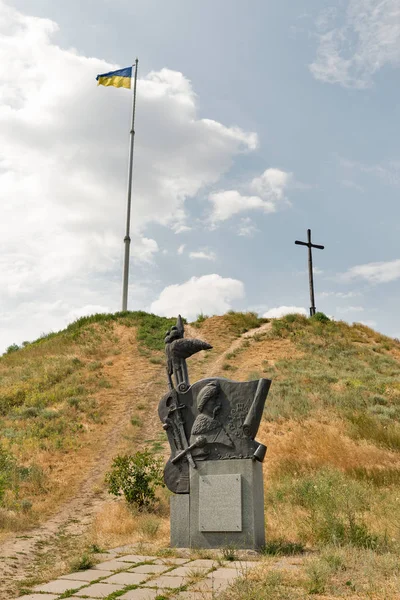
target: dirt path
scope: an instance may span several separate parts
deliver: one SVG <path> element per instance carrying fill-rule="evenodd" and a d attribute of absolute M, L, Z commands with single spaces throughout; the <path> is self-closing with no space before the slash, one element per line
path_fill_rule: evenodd
<path fill-rule="evenodd" d="M 109 499 L 108 495 L 102 490 L 100 486 L 113 458 L 121 446 L 121 440 L 129 425 L 131 416 L 136 403 L 144 401 L 149 404 L 149 414 L 155 415 L 143 424 L 143 439 L 150 438 L 156 434 L 158 423 L 156 408 L 157 400 L 151 389 L 154 385 L 154 381 L 160 374 L 161 367 L 150 363 L 147 359 L 139 354 L 136 343 L 132 343 L 133 331 L 119 326 L 117 333 L 120 339 L 119 346 L 121 353 L 113 359 L 113 364 L 109 374 L 114 384 L 112 388 L 100 392 L 112 406 L 107 426 L 94 446 L 87 470 L 73 498 L 64 503 L 57 513 L 40 526 L 22 535 L 14 535 L 0 545 L 0 599 L 4 600 L 15 597 L 18 583 L 34 575 L 35 560 L 43 547 L 48 551 L 60 554 L 60 563 L 62 550 L 57 543 L 57 538 L 70 535 L 77 536 L 84 534 L 96 514 Z"/>

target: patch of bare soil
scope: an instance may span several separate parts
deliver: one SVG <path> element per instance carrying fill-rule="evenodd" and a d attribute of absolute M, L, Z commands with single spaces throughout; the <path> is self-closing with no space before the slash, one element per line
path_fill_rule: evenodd
<path fill-rule="evenodd" d="M 130 425 L 130 419 L 135 410 L 135 406 L 141 403 L 146 405 L 145 416 L 140 431 L 141 440 L 153 438 L 159 430 L 159 425 L 157 412 L 158 392 L 155 384 L 162 376 L 162 367 L 150 363 L 148 359 L 139 353 L 133 330 L 118 325 L 116 332 L 120 340 L 118 344 L 120 354 L 112 357 L 112 366 L 106 367 L 113 386 L 98 393 L 97 398 L 101 404 L 106 403 L 110 405 L 107 421 L 101 431 L 94 435 L 90 445 L 74 456 L 70 464 L 59 466 L 58 478 L 64 477 L 65 482 L 75 481 L 65 495 L 69 497 L 56 513 L 40 526 L 30 531 L 25 535 L 14 535 L 5 540 L 0 546 L 0 598 L 4 600 L 16 597 L 19 582 L 35 576 L 35 561 L 44 545 L 48 551 L 54 552 L 52 563 L 64 569 L 62 553 L 56 538 L 70 535 L 77 536 L 83 535 L 99 511 L 109 500 L 103 486 L 104 473 L 109 469 L 113 457 L 121 451 L 126 451 L 128 442 L 125 435 Z M 73 457 L 67 456 L 68 461 Z"/>

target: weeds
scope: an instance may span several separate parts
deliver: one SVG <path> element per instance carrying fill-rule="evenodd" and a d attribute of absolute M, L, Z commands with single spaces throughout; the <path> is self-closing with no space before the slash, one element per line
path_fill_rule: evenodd
<path fill-rule="evenodd" d="M 273 540 L 268 540 L 263 547 L 261 551 L 263 555 L 280 556 L 292 556 L 298 554 L 302 554 L 304 551 L 304 544 L 297 542 L 293 542 L 282 539 L 277 539 Z"/>
<path fill-rule="evenodd" d="M 370 508 L 370 491 L 367 485 L 352 480 L 337 470 L 326 468 L 310 474 L 287 480 L 270 492 L 270 501 L 288 501 L 294 506 L 300 507 L 305 514 L 300 534 L 304 542 L 322 544 L 351 545 L 364 548 L 378 548 L 378 538 L 370 532 L 364 520 L 364 515 Z"/>
<path fill-rule="evenodd" d="M 77 558 L 71 562 L 70 569 L 71 567 L 71 572 L 80 571 L 86 570 L 91 568 L 94 566 L 95 562 L 92 557 L 88 554 L 84 553 L 81 557 Z"/>
<path fill-rule="evenodd" d="M 227 545 L 221 548 L 223 560 L 230 562 L 232 562 L 238 559 L 237 550 L 237 548 L 233 545 Z"/>
<path fill-rule="evenodd" d="M 388 448 L 392 450 L 400 450 L 400 428 L 399 424 L 395 422 L 383 423 L 373 416 L 364 412 L 356 412 L 348 413 L 347 417 L 351 425 L 349 433 L 358 439 L 365 439 L 370 440 L 377 444 Z"/>
<path fill-rule="evenodd" d="M 208 316 L 203 314 L 204 313 L 200 313 L 197 317 L 196 321 L 193 322 L 192 325 L 197 328 L 199 328 L 203 322 L 204 323 L 209 317 Z"/>

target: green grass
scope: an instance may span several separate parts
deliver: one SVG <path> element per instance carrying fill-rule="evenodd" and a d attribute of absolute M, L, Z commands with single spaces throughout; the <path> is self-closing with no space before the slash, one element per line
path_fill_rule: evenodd
<path fill-rule="evenodd" d="M 304 544 L 297 542 L 293 542 L 279 538 L 277 539 L 273 539 L 267 540 L 261 551 L 263 555 L 270 556 L 292 556 L 298 554 L 302 554 L 305 550 Z"/>
<path fill-rule="evenodd" d="M 374 549 L 386 543 L 385 538 L 380 539 L 369 530 L 365 520 L 365 514 L 371 510 L 371 499 L 374 494 L 369 482 L 355 481 L 337 469 L 329 468 L 322 468 L 308 474 L 298 475 L 289 475 L 270 486 L 267 496 L 268 502 L 276 506 L 280 504 L 288 504 L 303 511 L 304 517 L 300 531 L 301 543 L 324 545 L 331 544 L 340 546 L 348 544 L 353 546 Z"/>
<path fill-rule="evenodd" d="M 274 378 L 267 404 L 266 418 L 272 420 L 287 418 L 303 419 L 320 410 L 337 410 L 352 424 L 354 435 L 371 439 L 393 449 L 398 449 L 399 433 L 397 425 L 387 423 L 400 419 L 400 365 L 388 351 L 396 348 L 400 351 L 400 343 L 375 333 L 364 326 L 356 324 L 352 326 L 339 322 L 310 319 L 300 315 L 289 315 L 285 318 L 272 320 L 271 331 L 266 334 L 271 338 L 288 338 L 304 356 L 277 361 L 273 368 L 265 364 L 264 375 Z M 362 419 L 360 413 L 367 414 Z"/>
<path fill-rule="evenodd" d="M 37 340 L 27 343 L 26 341 L 23 346 L 19 347 L 14 343 L 3 357 L 19 354 L 25 350 L 31 350 L 33 346 L 37 346 L 57 338 L 57 343 L 85 338 L 88 332 L 95 333 L 91 326 L 96 325 L 101 327 L 105 330 L 109 329 L 109 324 L 113 322 L 123 324 L 127 326 L 136 326 L 138 329 L 138 339 L 148 348 L 154 350 L 163 350 L 164 346 L 164 337 L 166 332 L 171 326 L 176 324 L 176 318 L 169 318 L 161 317 L 141 311 L 128 311 L 106 314 L 101 313 L 85 317 L 81 317 L 69 325 L 63 330 L 42 335 Z"/>
<path fill-rule="evenodd" d="M 259 318 L 257 314 L 253 312 L 241 312 L 229 311 L 224 317 L 225 322 L 229 325 L 230 329 L 238 336 L 252 329 L 260 327 L 264 323 L 268 322 L 268 319 Z"/>
<path fill-rule="evenodd" d="M 72 561 L 70 566 L 71 572 L 82 571 L 92 568 L 94 566 L 95 562 L 91 556 L 87 553 L 85 553 L 81 556 L 77 558 Z"/>

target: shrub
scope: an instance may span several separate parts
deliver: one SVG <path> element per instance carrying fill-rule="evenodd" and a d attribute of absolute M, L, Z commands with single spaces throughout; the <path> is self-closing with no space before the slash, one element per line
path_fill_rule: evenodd
<path fill-rule="evenodd" d="M 163 486 L 162 469 L 161 460 L 154 458 L 148 450 L 142 452 L 138 451 L 133 455 L 119 455 L 114 459 L 111 470 L 106 475 L 106 483 L 108 486 L 108 492 L 116 496 L 124 496 L 128 504 L 135 505 L 140 509 L 151 507 L 155 499 L 155 491 L 158 486 Z"/>
<path fill-rule="evenodd" d="M 80 557 L 78 557 L 74 559 L 71 563 L 71 572 L 79 571 L 83 571 L 91 568 L 94 566 L 95 562 L 91 556 L 90 556 L 86 553 L 85 553 Z"/>
<path fill-rule="evenodd" d="M 322 312 L 316 312 L 311 318 L 310 316 L 310 320 L 324 323 L 330 321 L 329 317 Z"/>
<path fill-rule="evenodd" d="M 16 343 L 12 344 L 6 348 L 6 354 L 10 354 L 19 350 L 20 348 Z"/>

